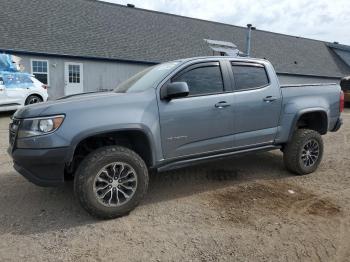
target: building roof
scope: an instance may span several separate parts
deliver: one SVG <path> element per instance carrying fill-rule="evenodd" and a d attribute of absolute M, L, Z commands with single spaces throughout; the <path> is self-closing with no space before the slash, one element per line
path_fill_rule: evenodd
<path fill-rule="evenodd" d="M 155 63 L 188 57 L 211 55 L 212 51 L 203 39 L 210 39 L 233 42 L 241 51 L 245 50 L 246 29 L 242 27 L 136 8 L 92 0 L 2 0 L 0 22 L 0 51 L 20 51 L 37 53 L 109 59 L 151 62 Z M 304 38 L 280 34 L 255 29 L 252 33 L 252 43 L 251 56 L 265 58 L 271 61 L 278 73 L 338 77 L 350 74 L 350 68 L 325 42 Z"/>

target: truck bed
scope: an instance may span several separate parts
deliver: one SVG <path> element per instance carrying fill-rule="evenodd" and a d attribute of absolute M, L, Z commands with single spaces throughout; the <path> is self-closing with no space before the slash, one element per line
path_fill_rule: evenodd
<path fill-rule="evenodd" d="M 298 115 L 311 111 L 316 112 L 314 111 L 324 112 L 327 114 L 328 122 L 328 131 L 332 130 L 340 116 L 340 95 L 341 89 L 339 85 L 335 83 L 323 83 L 319 84 L 303 84 L 281 85 L 281 93 L 283 98 L 282 107 L 280 126 L 283 127 L 278 137 L 282 142 L 289 138 L 286 135 L 286 131 L 291 129 L 294 122 L 298 117 Z"/>

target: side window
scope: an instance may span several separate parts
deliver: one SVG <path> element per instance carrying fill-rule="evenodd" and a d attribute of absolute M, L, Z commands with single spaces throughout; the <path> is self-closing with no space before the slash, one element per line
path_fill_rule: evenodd
<path fill-rule="evenodd" d="M 235 90 L 242 90 L 263 87 L 261 86 L 266 86 L 269 82 L 269 80 L 266 72 L 264 67 L 262 66 L 240 65 L 234 65 L 233 63 L 232 68 L 234 76 L 235 86 Z"/>
<path fill-rule="evenodd" d="M 171 82 L 186 82 L 188 85 L 190 93 L 188 94 L 191 96 L 208 94 L 219 93 L 223 92 L 223 83 L 222 76 L 219 64 L 215 65 L 203 66 L 196 67 L 182 74 L 181 73 L 173 78 Z"/>

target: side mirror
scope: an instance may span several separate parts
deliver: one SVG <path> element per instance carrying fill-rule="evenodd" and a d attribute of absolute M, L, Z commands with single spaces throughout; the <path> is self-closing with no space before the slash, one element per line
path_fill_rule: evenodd
<path fill-rule="evenodd" d="M 174 82 L 168 84 L 161 89 L 161 99 L 170 99 L 168 100 L 175 98 L 184 97 L 188 96 L 189 92 L 189 90 L 188 86 L 186 82 Z"/>

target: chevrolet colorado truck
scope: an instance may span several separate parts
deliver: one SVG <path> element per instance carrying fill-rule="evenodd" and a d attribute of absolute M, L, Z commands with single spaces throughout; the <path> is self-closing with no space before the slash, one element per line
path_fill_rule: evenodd
<path fill-rule="evenodd" d="M 337 131 L 342 124 L 341 114 L 344 104 L 344 96 L 338 84 L 314 84 L 281 86 L 272 65 L 267 60 L 229 57 L 200 57 L 168 62 L 150 67 L 123 82 L 112 92 L 98 92 L 67 96 L 55 101 L 26 106 L 16 111 L 9 128 L 9 153 L 13 159 L 15 169 L 31 182 L 43 186 L 53 186 L 61 184 L 70 179 L 74 179 L 74 191 L 81 204 L 90 214 L 102 218 L 114 218 L 127 214 L 136 207 L 147 191 L 150 170 L 163 171 L 243 153 L 279 149 L 284 153 L 284 162 L 287 169 L 300 176 L 315 171 L 321 160 L 324 148 L 321 136 L 330 131 Z"/>

